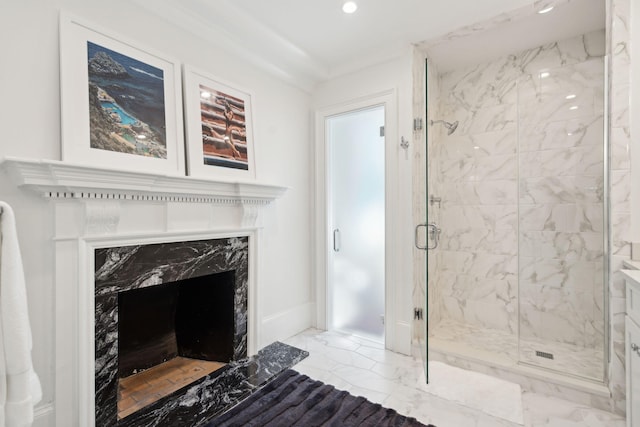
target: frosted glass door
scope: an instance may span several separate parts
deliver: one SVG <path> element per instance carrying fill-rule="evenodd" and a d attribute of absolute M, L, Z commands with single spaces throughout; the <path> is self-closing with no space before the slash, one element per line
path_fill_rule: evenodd
<path fill-rule="evenodd" d="M 329 207 L 329 315 L 332 328 L 380 341 L 384 339 L 385 250 L 385 145 L 381 130 L 384 125 L 384 106 L 379 106 L 330 117 L 327 121 L 327 132 L 330 164 Z"/>

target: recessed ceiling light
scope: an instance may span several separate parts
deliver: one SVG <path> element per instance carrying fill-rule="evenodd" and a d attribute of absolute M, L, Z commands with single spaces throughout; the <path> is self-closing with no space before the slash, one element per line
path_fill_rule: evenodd
<path fill-rule="evenodd" d="M 358 6 L 357 5 L 354 1 L 346 1 L 343 5 L 343 7 L 342 8 L 344 13 L 350 14 L 354 13 L 357 9 Z"/>
<path fill-rule="evenodd" d="M 572 106 L 568 109 L 572 110 L 576 110 L 580 108 L 579 107 L 575 105 L 573 106 Z"/>
<path fill-rule="evenodd" d="M 576 94 L 570 94 L 566 96 L 565 99 L 569 100 L 574 99 L 576 98 Z"/>
<path fill-rule="evenodd" d="M 554 6 L 552 5 L 548 5 L 546 6 L 545 6 L 536 13 L 541 14 L 545 14 L 553 10 L 554 8 Z"/>
<path fill-rule="evenodd" d="M 539 75 L 539 76 L 541 79 L 548 78 L 550 76 L 550 72 L 548 72 L 544 71 L 546 72 L 541 72 Z"/>

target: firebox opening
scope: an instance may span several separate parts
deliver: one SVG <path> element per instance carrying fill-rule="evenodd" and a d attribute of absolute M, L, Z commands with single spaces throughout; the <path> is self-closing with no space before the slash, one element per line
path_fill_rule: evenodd
<path fill-rule="evenodd" d="M 233 359 L 235 320 L 235 270 L 155 286 L 135 289 L 118 293 L 118 376 L 119 380 L 118 407 L 119 418 L 123 418 L 139 409 L 164 397 L 222 367 Z"/>

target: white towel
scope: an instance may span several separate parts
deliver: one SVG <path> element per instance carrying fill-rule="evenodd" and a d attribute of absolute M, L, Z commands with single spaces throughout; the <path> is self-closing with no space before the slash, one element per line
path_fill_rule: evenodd
<path fill-rule="evenodd" d="M 0 201 L 0 208 L 2 212 L 0 219 L 0 340 L 0 427 L 28 427 L 33 423 L 34 413 L 34 406 L 42 397 L 40 382 L 33 368 L 31 359 L 32 339 L 27 306 L 27 299 L 24 273 L 17 235 L 14 212 L 8 204 Z"/>

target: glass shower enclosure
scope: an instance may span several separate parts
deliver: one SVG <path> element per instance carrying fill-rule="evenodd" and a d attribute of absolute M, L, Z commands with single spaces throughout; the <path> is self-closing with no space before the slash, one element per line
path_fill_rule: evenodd
<path fill-rule="evenodd" d="M 608 266 L 608 154 L 605 117 L 606 58 L 603 52 L 585 52 L 585 46 L 604 46 L 604 31 L 596 31 L 552 44 L 509 55 L 488 62 L 439 74 L 427 64 L 424 71 L 414 79 L 416 94 L 421 92 L 425 104 L 413 103 L 425 123 L 414 151 L 414 216 L 417 246 L 433 245 L 437 236 L 438 248 L 414 251 L 414 305 L 426 308 L 421 323 L 414 324 L 415 342 L 419 342 L 426 366 L 428 351 L 470 358 L 498 366 L 538 368 L 557 375 L 601 383 L 605 381 L 607 329 L 606 297 Z M 450 133 L 452 123 L 460 124 Z"/>

